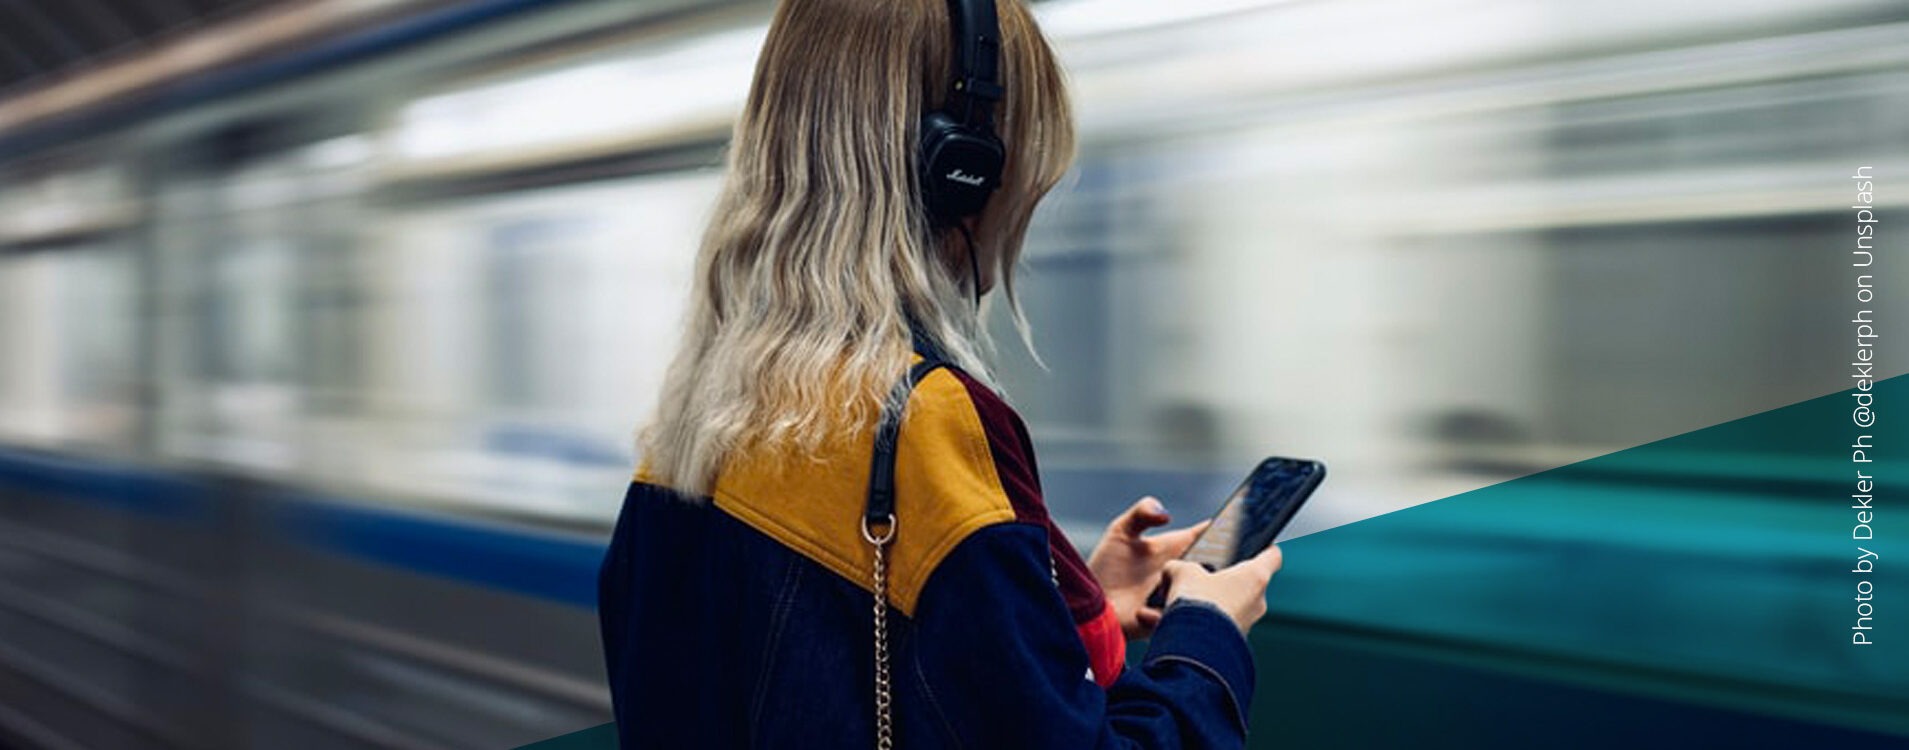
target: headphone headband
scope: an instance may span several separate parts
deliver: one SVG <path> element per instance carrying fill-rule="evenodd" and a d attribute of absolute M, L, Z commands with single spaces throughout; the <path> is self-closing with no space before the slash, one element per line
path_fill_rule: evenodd
<path fill-rule="evenodd" d="M 1003 91 L 998 81 L 999 34 L 995 0 L 949 0 L 949 14 L 953 32 L 954 72 L 949 110 L 959 112 L 964 125 L 975 126 L 991 122 L 992 103 L 1001 99 Z"/>

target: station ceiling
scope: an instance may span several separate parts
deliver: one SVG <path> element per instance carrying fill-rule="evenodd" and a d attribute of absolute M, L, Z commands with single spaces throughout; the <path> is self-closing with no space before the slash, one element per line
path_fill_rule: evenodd
<path fill-rule="evenodd" d="M 65 78 L 104 64 L 136 55 L 191 32 L 273 5 L 290 5 L 298 0 L 0 0 L 0 97 Z"/>

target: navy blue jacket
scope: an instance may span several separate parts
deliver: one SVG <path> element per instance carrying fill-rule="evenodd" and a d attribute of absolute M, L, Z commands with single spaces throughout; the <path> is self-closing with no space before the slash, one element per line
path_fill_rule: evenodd
<path fill-rule="evenodd" d="M 1144 656 L 1123 668 L 1117 623 L 1084 565 L 1045 512 L 1025 427 L 997 395 L 961 372 L 942 370 L 928 376 L 909 401 L 897 462 L 897 531 L 888 601 L 896 745 L 904 750 L 935 748 L 1242 748 L 1254 677 L 1251 654 L 1235 623 L 1211 605 L 1183 601 L 1168 609 Z M 873 438 L 846 437 L 818 458 L 733 458 L 710 496 L 688 498 L 639 476 L 628 490 L 600 576 L 600 617 L 619 735 L 624 748 L 869 748 L 875 744 L 870 558 L 857 523 Z"/>

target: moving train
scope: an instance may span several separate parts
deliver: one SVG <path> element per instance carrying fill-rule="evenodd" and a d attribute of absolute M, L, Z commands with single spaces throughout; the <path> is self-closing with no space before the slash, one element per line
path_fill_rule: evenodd
<path fill-rule="evenodd" d="M 675 336 L 697 239 L 718 186 L 724 144 L 766 27 L 765 2 L 452 3 L 226 70 L 122 107 L 0 129 L 0 746 L 506 748 L 607 720 L 592 607 L 594 570 Z M 1291 533 L 1301 536 L 1840 390 L 1846 268 L 1836 262 L 1850 169 L 1909 174 L 1909 9 L 1859 2 L 1568 3 L 1497 0 L 1053 0 L 1035 5 L 1071 73 L 1083 140 L 1075 172 L 1036 217 L 1021 288 L 1040 360 L 998 319 L 1000 380 L 1035 432 L 1050 504 L 1082 548 L 1105 519 L 1144 493 L 1195 519 L 1260 455 L 1326 456 L 1335 475 Z M 1411 635 L 1314 624 L 1368 657 Z M 1523 643 L 1532 664 L 1583 658 Z M 1901 374 L 1904 355 L 1885 349 L 1882 372 Z M 1883 289 L 1909 279 L 1884 265 Z"/>

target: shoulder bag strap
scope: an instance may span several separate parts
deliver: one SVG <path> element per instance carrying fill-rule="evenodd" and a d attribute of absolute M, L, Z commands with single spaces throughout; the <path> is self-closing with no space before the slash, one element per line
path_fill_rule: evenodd
<path fill-rule="evenodd" d="M 894 474 L 897 442 L 903 414 L 911 393 L 924 377 L 947 364 L 933 357 L 912 365 L 904 380 L 897 383 L 894 396 L 884 404 L 876 432 L 865 511 L 861 521 L 861 535 L 872 547 L 874 681 L 876 717 L 876 750 L 891 750 L 893 742 L 890 677 L 889 679 L 886 591 L 887 587 L 886 552 L 896 533 Z"/>

